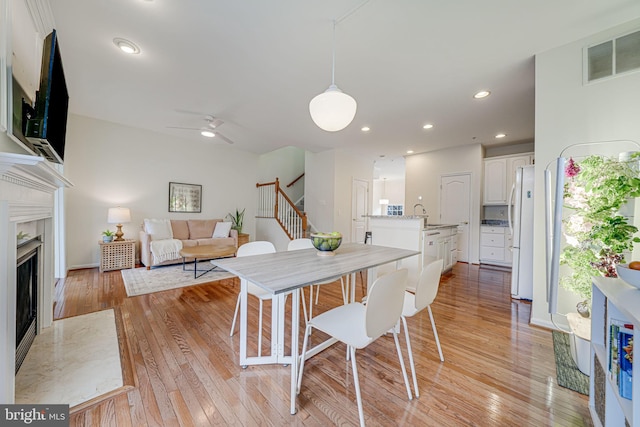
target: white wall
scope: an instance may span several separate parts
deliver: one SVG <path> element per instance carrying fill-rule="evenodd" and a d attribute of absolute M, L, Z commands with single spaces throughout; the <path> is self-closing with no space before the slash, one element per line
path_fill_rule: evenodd
<path fill-rule="evenodd" d="M 191 141 L 77 115 L 69 115 L 65 160 L 65 175 L 75 186 L 65 192 L 67 266 L 71 268 L 96 266 L 99 261 L 98 242 L 101 238 L 101 232 L 107 228 L 115 230 L 115 226 L 106 222 L 108 208 L 120 205 L 131 209 L 132 222 L 123 226 L 125 238 L 138 238 L 138 231 L 144 218 L 188 219 L 193 218 L 223 218 L 237 208 L 246 208 L 243 232 L 253 234 L 255 229 L 256 182 L 258 182 L 258 155 L 207 142 Z M 202 185 L 202 213 L 168 213 L 168 191 L 169 181 Z"/>
<path fill-rule="evenodd" d="M 412 208 L 417 203 L 421 203 L 425 206 L 430 222 L 438 222 L 440 211 L 440 178 L 442 174 L 463 173 L 471 173 L 471 206 L 472 214 L 470 226 L 470 249 L 469 258 L 472 263 L 479 263 L 479 231 L 481 206 L 482 168 L 482 160 L 483 148 L 478 144 L 408 156 L 405 160 L 406 168 L 405 191 L 405 205 Z M 422 200 L 417 199 L 422 195 Z"/>
<path fill-rule="evenodd" d="M 637 72 L 586 85 L 582 84 L 583 48 L 640 28 L 640 19 L 628 23 L 584 39 L 540 54 L 536 56 L 536 125 L 535 130 L 536 188 L 544 188 L 543 172 L 548 163 L 554 160 L 566 146 L 581 142 L 628 139 L 640 142 L 640 73 Z M 544 197 L 535 197 L 534 244 L 534 291 L 531 320 L 535 324 L 551 326 L 546 299 Z"/>
<path fill-rule="evenodd" d="M 305 161 L 305 209 L 308 213 L 308 217 L 318 231 L 340 231 L 343 235 L 343 242 L 349 242 L 351 236 L 352 182 L 354 178 L 362 179 L 369 182 L 369 194 L 371 194 L 373 167 L 372 161 L 348 150 L 331 150 L 319 153 L 306 152 Z M 367 211 L 371 211 L 371 200 L 369 200 Z"/>
<path fill-rule="evenodd" d="M 352 215 L 352 185 L 354 179 L 359 179 L 367 181 L 369 189 L 368 195 L 367 212 L 371 212 L 371 193 L 373 174 L 373 163 L 368 157 L 364 157 L 352 151 L 343 149 L 335 150 L 335 164 L 336 164 L 334 177 L 335 193 L 335 208 L 333 214 L 333 228 L 320 231 L 340 231 L 343 235 L 343 242 L 351 242 Z"/>
<path fill-rule="evenodd" d="M 286 186 L 305 172 L 305 151 L 299 148 L 290 146 L 278 149 L 259 156 L 259 182 L 274 182 L 277 176 L 279 180 L 281 188 L 294 203 L 304 194 L 304 185 L 305 177 L 302 178 L 293 185 L 287 188 Z"/>
<path fill-rule="evenodd" d="M 371 192 L 370 190 L 372 206 L 372 215 L 386 215 L 386 205 L 380 205 L 378 200 L 385 198 L 389 200 L 389 204 L 400 204 L 405 206 L 404 214 L 412 214 L 412 210 L 413 204 L 410 206 L 405 205 L 405 179 L 403 178 L 399 179 L 375 179 L 373 182 L 373 189 Z"/>

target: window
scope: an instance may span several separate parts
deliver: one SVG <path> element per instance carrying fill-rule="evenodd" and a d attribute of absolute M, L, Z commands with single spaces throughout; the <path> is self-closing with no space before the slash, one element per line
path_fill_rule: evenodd
<path fill-rule="evenodd" d="M 640 70 L 640 30 L 632 33 L 588 47 L 585 51 L 586 53 L 586 71 L 585 69 L 586 82 L 590 82 L 628 72 Z"/>
<path fill-rule="evenodd" d="M 387 215 L 392 216 L 402 216 L 403 214 L 403 205 L 388 205 L 387 208 Z"/>

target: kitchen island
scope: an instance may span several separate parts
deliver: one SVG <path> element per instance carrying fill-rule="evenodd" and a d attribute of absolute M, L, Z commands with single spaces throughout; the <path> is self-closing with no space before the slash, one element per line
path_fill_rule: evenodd
<path fill-rule="evenodd" d="M 457 240 L 455 236 L 457 225 L 449 224 L 427 224 L 428 215 L 409 215 L 399 216 L 374 215 L 368 216 L 372 244 L 397 248 L 421 251 L 422 256 L 409 258 L 403 261 L 402 266 L 409 270 L 409 285 L 415 285 L 424 264 L 432 259 L 443 258 L 445 262 L 445 271 L 450 269 L 453 265 L 451 253 L 455 255 Z M 379 267 L 379 273 L 384 273 L 396 268 L 395 265 Z M 424 246 L 428 242 L 433 242 L 428 246 Z M 435 235 L 437 239 L 430 239 Z M 456 243 L 451 243 L 452 239 Z"/>

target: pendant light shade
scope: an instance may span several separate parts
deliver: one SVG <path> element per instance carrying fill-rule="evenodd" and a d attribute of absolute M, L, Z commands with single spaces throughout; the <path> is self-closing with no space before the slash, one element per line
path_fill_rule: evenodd
<path fill-rule="evenodd" d="M 326 131 L 332 132 L 339 131 L 343 129 L 350 124 L 355 116 L 357 104 L 354 98 L 343 92 L 333 83 L 326 91 L 314 97 L 309 104 L 309 109 L 312 119 L 317 126 Z"/>
<path fill-rule="evenodd" d="M 324 92 L 314 97 L 309 104 L 309 110 L 312 119 L 317 126 L 326 131 L 333 132 L 342 130 L 350 124 L 355 116 L 357 108 L 357 104 L 354 98 L 340 90 L 335 84 L 335 28 L 336 22 L 334 19 L 333 24 L 333 44 L 332 67 L 332 82 L 328 89 Z"/>

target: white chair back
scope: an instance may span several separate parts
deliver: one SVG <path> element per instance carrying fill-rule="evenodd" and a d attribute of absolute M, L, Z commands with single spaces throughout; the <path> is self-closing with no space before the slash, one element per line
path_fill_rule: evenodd
<path fill-rule="evenodd" d="M 276 252 L 275 246 L 271 242 L 265 241 L 254 241 L 252 242 L 246 243 L 238 248 L 236 257 L 238 257 L 263 254 L 274 253 Z"/>
<path fill-rule="evenodd" d="M 431 304 L 436 299 L 443 266 L 443 259 L 438 259 L 424 266 L 419 279 L 415 295 L 415 307 L 417 311 L 422 310 Z"/>
<path fill-rule="evenodd" d="M 309 238 L 300 238 L 298 239 L 294 239 L 289 242 L 287 250 L 289 251 L 294 250 L 306 249 L 310 248 L 314 248 L 313 244 Z"/>
<path fill-rule="evenodd" d="M 371 288 L 367 298 L 365 320 L 366 333 L 369 338 L 376 339 L 394 327 L 400 318 L 402 311 L 408 271 L 407 269 L 400 269 L 380 277 L 375 281 Z"/>

